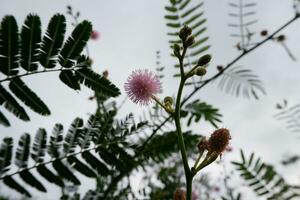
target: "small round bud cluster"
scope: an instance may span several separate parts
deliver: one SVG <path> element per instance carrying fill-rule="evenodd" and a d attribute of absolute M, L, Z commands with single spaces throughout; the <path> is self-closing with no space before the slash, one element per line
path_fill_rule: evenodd
<path fill-rule="evenodd" d="M 219 154 L 221 154 L 227 147 L 231 138 L 230 134 L 228 129 L 222 128 L 213 132 L 213 133 L 210 137 L 208 141 L 208 150 L 211 152 L 215 152 Z"/>
<path fill-rule="evenodd" d="M 261 36 L 267 36 L 268 35 L 268 31 L 266 30 L 262 30 L 260 33 Z"/>
<path fill-rule="evenodd" d="M 190 36 L 192 33 L 192 29 L 189 27 L 185 25 L 180 31 L 179 33 L 179 37 L 184 41 L 187 40 L 188 36 Z"/>
<path fill-rule="evenodd" d="M 186 192 L 183 190 L 179 188 L 177 188 L 174 194 L 174 200 L 186 200 Z"/>
<path fill-rule="evenodd" d="M 181 40 L 182 40 L 185 47 L 189 47 L 195 43 L 195 37 L 191 35 L 192 33 L 192 29 L 189 27 L 185 25 L 179 32 L 179 36 Z"/>
<path fill-rule="evenodd" d="M 107 71 L 109 70 L 105 70 L 102 74 L 105 79 L 108 79 L 109 72 Z"/>

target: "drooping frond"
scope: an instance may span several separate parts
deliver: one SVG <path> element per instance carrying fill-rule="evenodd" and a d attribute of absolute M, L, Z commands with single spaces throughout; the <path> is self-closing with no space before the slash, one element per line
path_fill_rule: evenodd
<path fill-rule="evenodd" d="M 255 99 L 259 99 L 260 95 L 264 95 L 267 93 L 266 92 L 263 86 L 262 82 L 257 75 L 253 74 L 252 70 L 241 67 L 242 66 L 238 66 L 229 69 L 224 72 L 223 73 L 221 78 L 219 82 L 219 88 L 227 93 L 237 96 L 243 96 L 247 98 L 254 97 Z"/>
<path fill-rule="evenodd" d="M 236 168 L 239 172 L 241 177 L 247 182 L 249 186 L 258 196 L 263 197 L 269 200 L 288 200 L 295 199 L 299 198 L 300 194 L 295 192 L 291 186 L 287 184 L 283 177 L 282 177 L 275 171 L 274 167 L 270 165 L 265 163 L 259 158 L 255 157 L 254 153 L 251 154 L 249 158 L 246 158 L 242 150 L 241 151 L 241 161 L 237 161 L 231 162 Z"/>
<path fill-rule="evenodd" d="M 81 54 L 90 36 L 92 26 L 90 22 L 84 21 L 76 26 L 71 35 L 63 45 L 66 29 L 66 21 L 64 16 L 59 14 L 54 15 L 51 19 L 46 32 L 42 38 L 40 17 L 30 13 L 26 18 L 20 32 L 18 32 L 18 26 L 14 16 L 7 15 L 2 19 L 0 29 L 0 71 L 5 77 L 0 80 L 0 105 L 4 105 L 7 110 L 22 120 L 26 121 L 30 120 L 24 108 L 17 102 L 16 97 L 24 103 L 24 104 L 35 112 L 42 115 L 50 115 L 50 111 L 48 107 L 34 91 L 24 83 L 21 77 L 39 73 L 56 72 L 60 72 L 59 77 L 62 82 L 74 90 L 80 90 L 80 83 L 97 92 L 101 92 L 105 94 L 107 98 L 111 97 L 115 97 L 120 94 L 120 90 L 108 80 L 93 71 L 90 66 L 90 59 Z M 10 122 L 3 113 L 0 113 L 0 125 L 9 126 Z M 9 92 L 1 83 L 6 81 L 9 82 Z M 61 68 L 56 68 L 58 60 L 61 65 Z M 15 96 L 15 97 L 10 94 L 10 90 Z M 41 70 L 38 69 L 42 66 Z"/>
<path fill-rule="evenodd" d="M 189 26 L 193 30 L 193 34 L 196 42 L 190 47 L 191 50 L 187 53 L 185 61 L 184 66 L 188 66 L 190 68 L 195 65 L 202 54 L 207 51 L 211 47 L 207 43 L 209 37 L 205 34 L 207 30 L 206 23 L 207 20 L 204 16 L 203 5 L 205 4 L 201 1 L 181 0 L 170 0 L 168 5 L 165 8 L 166 14 L 164 17 L 167 22 L 166 24 L 169 30 L 167 34 L 169 37 L 169 43 L 172 48 L 175 43 L 180 43 L 180 40 L 178 36 L 179 30 L 185 25 Z M 180 65 L 174 65 L 177 67 Z M 177 73 L 174 75 L 177 76 Z"/>
<path fill-rule="evenodd" d="M 251 25 L 255 24 L 258 20 L 254 17 L 256 13 L 255 11 L 256 3 L 252 0 L 235 0 L 237 1 L 232 1 L 228 4 L 231 10 L 229 14 L 229 15 L 233 20 L 232 19 L 233 22 L 229 24 L 229 28 L 230 27 L 234 28 L 234 32 L 231 35 L 232 37 L 239 38 L 239 40 L 236 45 L 237 49 L 245 51 L 255 43 L 252 41 L 252 37 L 256 33 L 251 30 Z"/>
<path fill-rule="evenodd" d="M 187 126 L 190 126 L 193 121 L 197 122 L 196 123 L 200 121 L 202 118 L 216 128 L 218 128 L 218 126 L 217 124 L 221 122 L 221 117 L 223 116 L 219 113 L 219 109 L 215 108 L 212 106 L 204 102 L 201 102 L 200 100 L 196 100 L 186 105 L 182 112 L 182 117 L 188 117 Z"/>

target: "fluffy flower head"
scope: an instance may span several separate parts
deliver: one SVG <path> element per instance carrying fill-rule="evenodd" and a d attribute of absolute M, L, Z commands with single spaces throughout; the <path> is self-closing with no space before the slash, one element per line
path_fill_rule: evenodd
<path fill-rule="evenodd" d="M 133 73 L 128 77 L 127 81 L 124 86 L 126 92 L 129 97 L 134 103 L 138 103 L 141 105 L 148 105 L 151 101 L 152 97 L 156 94 L 161 92 L 161 83 L 158 77 L 152 72 L 146 69 L 147 70 L 139 70 L 133 71 Z"/>

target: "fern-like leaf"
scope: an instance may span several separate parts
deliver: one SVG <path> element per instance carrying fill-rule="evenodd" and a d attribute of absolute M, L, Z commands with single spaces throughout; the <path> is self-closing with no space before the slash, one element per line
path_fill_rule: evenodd
<path fill-rule="evenodd" d="M 65 165 L 63 164 L 61 160 L 55 160 L 53 163 L 54 170 L 55 169 L 58 173 L 59 175 L 67 180 L 71 181 L 72 182 L 76 185 L 80 185 L 81 183 L 79 179 L 75 176 L 73 172 L 71 172 L 69 168 Z"/>
<path fill-rule="evenodd" d="M 43 162 L 44 160 L 45 153 L 47 145 L 47 134 L 45 129 L 41 128 L 39 128 L 35 136 L 34 141 L 32 148 L 31 156 L 33 160 L 37 163 Z"/>
<path fill-rule="evenodd" d="M 82 157 L 92 168 L 96 169 L 99 174 L 106 176 L 109 174 L 110 174 L 110 172 L 106 165 L 97 158 L 92 154 L 89 152 L 87 151 L 82 153 Z"/>
<path fill-rule="evenodd" d="M 65 140 L 63 145 L 64 149 L 64 154 L 73 153 L 75 148 L 78 143 L 78 138 L 82 129 L 83 124 L 83 120 L 79 118 L 76 118 L 72 123 L 70 127 L 64 140 Z"/>
<path fill-rule="evenodd" d="M 35 15 L 28 15 L 25 21 L 21 31 L 21 44 L 20 48 L 21 60 L 21 67 L 25 69 L 27 71 L 33 71 L 37 70 L 38 66 L 39 56 L 39 50 L 41 39 L 41 22 L 39 16 Z"/>
<path fill-rule="evenodd" d="M 222 78 L 220 80 L 219 84 L 219 88 L 227 93 L 229 93 L 238 96 L 242 95 L 243 96 L 249 98 L 252 96 L 256 99 L 259 99 L 259 96 L 263 94 L 263 95 L 267 94 L 262 84 L 262 82 L 257 75 L 253 74 L 252 70 L 243 68 L 244 67 L 238 66 L 238 67 L 234 67 L 227 70 L 227 71 L 223 72 Z"/>
<path fill-rule="evenodd" d="M 215 108 L 212 106 L 204 102 L 198 101 L 200 100 L 196 100 L 186 105 L 182 112 L 182 116 L 184 117 L 188 116 L 187 126 L 190 126 L 193 121 L 197 122 L 196 123 L 201 119 L 203 118 L 204 120 L 209 122 L 210 124 L 216 128 L 219 126 L 217 124 L 221 122 L 221 117 L 223 116 L 219 113 L 219 109 Z"/>
<path fill-rule="evenodd" d="M 97 74 L 90 69 L 86 67 L 79 69 L 76 70 L 76 74 L 80 83 L 82 83 L 88 87 L 98 92 L 100 92 L 108 96 L 115 97 L 119 95 L 120 94 L 120 90 L 108 80 L 104 77 L 98 74 Z"/>
<path fill-rule="evenodd" d="M 22 108 L 12 95 L 1 86 L 1 83 L 0 86 L 0 105 L 4 104 L 4 106 L 7 110 L 11 112 L 17 117 L 25 121 L 29 121 L 30 120 L 29 117 L 23 107 Z"/>
<path fill-rule="evenodd" d="M 16 77 L 10 82 L 9 87 L 12 92 L 26 105 L 34 111 L 42 115 L 50 115 L 50 111 L 46 104 L 27 86 L 26 85 L 21 79 Z"/>
<path fill-rule="evenodd" d="M 18 73 L 18 69 L 19 65 L 18 61 L 19 55 L 19 39 L 17 22 L 13 16 L 8 15 L 3 18 L 1 23 L 0 30 L 0 71 L 6 75 L 8 76 L 15 75 Z"/>
<path fill-rule="evenodd" d="M 240 175 L 248 184 L 251 189 L 259 196 L 264 197 L 269 200 L 279 199 L 282 200 L 286 200 L 295 199 L 300 196 L 300 194 L 295 193 L 290 185 L 286 183 L 284 179 L 275 171 L 274 167 L 261 161 L 261 158 L 255 158 L 255 155 L 252 153 L 249 158 L 246 158 L 242 150 L 241 151 L 241 161 L 236 161 L 232 162 L 232 163 L 240 173 Z"/>
<path fill-rule="evenodd" d="M 61 152 L 61 148 L 63 140 L 63 126 L 60 124 L 55 124 L 55 126 L 54 126 L 48 147 L 48 151 L 49 155 L 55 158 L 58 158 L 60 156 Z"/>
<path fill-rule="evenodd" d="M 79 24 L 76 27 L 69 38 L 68 38 L 63 47 L 60 53 L 59 60 L 60 64 L 64 67 L 68 68 L 72 66 L 74 64 L 74 60 L 76 60 L 79 56 L 86 44 L 90 36 L 92 30 L 92 26 L 90 22 L 86 21 L 84 21 Z"/>
<path fill-rule="evenodd" d="M 30 170 L 24 170 L 20 172 L 20 176 L 22 179 L 23 180 L 30 185 L 35 188 L 42 192 L 47 192 L 46 188 L 44 187 L 40 181 L 36 178 L 35 178 L 31 172 L 28 171 Z"/>
<path fill-rule="evenodd" d="M 30 193 L 21 185 L 17 182 L 11 177 L 5 177 L 3 181 L 6 185 L 13 189 L 14 189 L 20 193 L 25 195 L 30 198 L 31 197 L 32 197 Z"/>
<path fill-rule="evenodd" d="M 10 123 L 3 113 L 0 111 L 0 124 L 1 124 L 6 127 L 9 127 L 10 125 Z"/>
<path fill-rule="evenodd" d="M 9 170 L 9 167 L 11 163 L 12 158 L 13 144 L 13 139 L 9 137 L 5 137 L 7 138 L 4 138 L 0 148 L 0 175 L 4 174 L 5 172 Z"/>
<path fill-rule="evenodd" d="M 30 135 L 28 133 L 24 133 L 20 138 L 18 143 L 18 147 L 17 149 L 15 159 L 16 157 L 15 164 L 20 168 L 25 168 L 27 167 L 30 151 L 30 140 L 31 142 Z"/>
<path fill-rule="evenodd" d="M 299 133 L 300 131 L 300 104 L 292 105 L 294 106 L 289 106 L 287 101 L 285 100 L 283 105 L 277 104 L 277 107 L 279 111 L 274 117 L 278 120 L 284 121 L 286 124 L 287 129 L 288 129 L 292 132 Z"/>
<path fill-rule="evenodd" d="M 70 156 L 69 158 L 68 156 L 68 161 L 72 166 L 75 169 L 82 174 L 88 177 L 92 177 L 93 178 L 97 177 L 96 173 L 89 167 L 78 159 L 78 158 L 74 156 Z"/>
<path fill-rule="evenodd" d="M 60 80 L 65 84 L 71 88 L 75 90 L 80 90 L 80 85 L 74 72 L 70 70 L 65 70 L 61 72 L 59 76 Z"/>
<path fill-rule="evenodd" d="M 55 174 L 44 165 L 39 165 L 37 168 L 38 173 L 48 181 L 51 183 L 53 183 L 59 186 L 60 187 L 64 187 L 64 183 L 61 178 L 62 177 L 60 177 Z"/>
<path fill-rule="evenodd" d="M 57 56 L 62 45 L 63 44 L 64 36 L 66 29 L 66 21 L 64 16 L 59 14 L 57 14 L 52 17 L 48 26 L 46 34 L 43 38 L 42 45 L 41 43 L 40 58 L 40 63 L 43 67 L 48 68 L 54 68 L 56 65 L 57 60 Z"/>

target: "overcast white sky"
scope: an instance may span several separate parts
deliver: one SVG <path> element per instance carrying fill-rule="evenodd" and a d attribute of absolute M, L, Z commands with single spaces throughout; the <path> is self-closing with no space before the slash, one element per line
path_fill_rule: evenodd
<path fill-rule="evenodd" d="M 163 7 L 168 1 L 150 0 L 112 0 L 108 1 L 100 0 L 74 0 L 70 1 L 64 0 L 8 0 L 0 0 L 0 17 L 12 13 L 16 18 L 20 27 L 28 13 L 37 13 L 41 18 L 44 31 L 51 16 L 58 12 L 66 13 L 66 5 L 71 5 L 76 10 L 80 10 L 82 19 L 87 19 L 92 21 L 94 29 L 101 33 L 101 38 L 97 41 L 89 42 L 89 47 L 94 63 L 94 70 L 100 73 L 105 70 L 109 70 L 111 80 L 121 89 L 123 94 L 118 98 L 119 102 L 125 97 L 123 85 L 127 77 L 133 69 L 146 68 L 155 70 L 155 51 L 161 50 L 161 63 L 166 66 L 166 77 L 163 85 L 164 95 L 173 95 L 177 88 L 173 86 L 179 83 L 172 77 L 174 70 L 173 66 L 174 60 L 169 55 L 167 31 L 163 17 L 165 12 Z M 284 123 L 276 121 L 272 116 L 276 113 L 275 104 L 284 98 L 295 104 L 300 102 L 299 91 L 300 63 L 291 60 L 281 46 L 273 42 L 269 42 L 241 60 L 237 64 L 253 69 L 262 79 L 268 94 L 258 101 L 234 97 L 224 93 L 219 90 L 216 83 L 209 86 L 199 92 L 196 97 L 208 102 L 219 108 L 223 116 L 223 126 L 229 128 L 232 133 L 232 145 L 235 151 L 227 159 L 239 158 L 238 149 L 242 148 L 249 153 L 253 151 L 267 162 L 274 164 L 281 173 L 292 183 L 299 183 L 299 165 L 287 168 L 283 168 L 278 164 L 285 153 L 300 153 L 299 142 L 296 135 L 285 129 Z M 67 128 L 73 119 L 78 116 L 87 119 L 87 113 L 94 113 L 95 103 L 87 100 L 92 93 L 89 89 L 83 89 L 79 94 L 64 86 L 58 79 L 57 74 L 44 74 L 23 78 L 26 82 L 45 101 L 52 111 L 52 115 L 48 117 L 42 117 L 28 110 L 32 121 L 24 123 L 5 111 L 13 126 L 9 128 L 0 127 L 0 139 L 10 135 L 17 139 L 23 132 L 29 132 L 33 137 L 38 127 L 45 127 L 49 135 L 54 124 L 59 121 Z M 230 10 L 227 4 L 228 0 L 211 0 L 205 2 L 205 14 L 208 19 L 208 33 L 212 47 L 210 51 L 214 57 L 209 69 L 209 74 L 215 73 L 215 66 L 221 64 L 225 65 L 240 53 L 233 48 L 237 40 L 228 36 L 233 30 L 226 25 L 231 21 L 227 14 Z M 293 17 L 292 0 L 285 1 L 279 0 L 257 0 L 257 13 L 258 23 L 251 27 L 259 33 L 263 28 L 271 32 Z M 299 61 L 300 57 L 300 22 L 299 20 L 283 31 L 287 36 L 287 44 Z M 140 107 L 128 101 L 121 111 L 121 117 L 129 112 L 140 113 Z M 57 199 L 53 195 L 59 195 L 59 189 L 50 187 L 47 199 Z M 196 131 L 205 135 L 212 131 L 212 127 L 206 126 L 200 126 Z M 13 190 L 8 190 L 1 184 L 1 191 L 8 195 L 14 195 Z M 95 185 L 87 180 L 87 184 L 83 185 L 83 191 Z M 45 195 L 36 192 L 37 198 Z M 68 23 L 68 32 L 72 26 Z M 67 17 L 68 22 L 72 19 Z"/>

